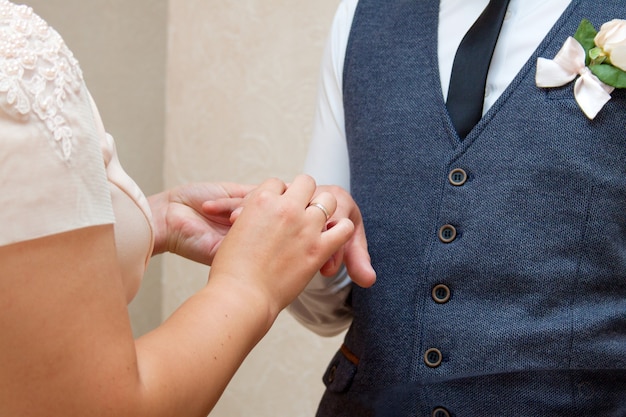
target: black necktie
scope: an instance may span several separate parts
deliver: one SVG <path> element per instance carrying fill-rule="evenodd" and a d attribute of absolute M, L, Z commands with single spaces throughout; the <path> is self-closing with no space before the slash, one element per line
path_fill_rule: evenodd
<path fill-rule="evenodd" d="M 464 139 L 477 122 L 481 120 L 487 74 L 509 0 L 490 0 L 489 4 L 463 38 L 455 55 L 446 105 L 450 116 L 460 138 Z"/>

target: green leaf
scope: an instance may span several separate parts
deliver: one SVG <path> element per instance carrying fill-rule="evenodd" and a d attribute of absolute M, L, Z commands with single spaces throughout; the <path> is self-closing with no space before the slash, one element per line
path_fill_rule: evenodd
<path fill-rule="evenodd" d="M 574 37 L 583 47 L 585 51 L 587 63 L 586 61 L 587 66 L 590 62 L 589 57 L 589 51 L 596 47 L 594 39 L 597 34 L 596 30 L 590 21 L 584 18 L 579 25 Z"/>
<path fill-rule="evenodd" d="M 606 62 L 607 64 L 607 58 L 602 49 L 603 48 L 595 47 L 589 51 L 590 65 L 598 65 Z"/>
<path fill-rule="evenodd" d="M 603 64 L 598 65 L 593 65 L 589 67 L 592 73 L 598 77 L 601 81 L 608 85 L 612 86 L 616 88 L 626 88 L 626 72 L 623 71 L 611 65 Z"/>

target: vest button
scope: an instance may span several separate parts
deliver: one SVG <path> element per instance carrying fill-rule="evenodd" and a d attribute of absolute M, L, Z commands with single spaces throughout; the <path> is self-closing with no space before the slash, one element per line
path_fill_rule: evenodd
<path fill-rule="evenodd" d="M 432 417 L 450 417 L 450 413 L 444 408 L 442 407 L 438 407 L 434 409 L 432 413 Z"/>
<path fill-rule="evenodd" d="M 448 176 L 449 181 L 451 185 L 456 186 L 461 186 L 465 184 L 468 178 L 467 174 L 463 169 L 457 168 L 451 171 Z"/>
<path fill-rule="evenodd" d="M 449 243 L 455 240 L 457 233 L 455 227 L 449 224 L 446 224 L 439 229 L 438 236 L 441 242 L 445 243 Z"/>
<path fill-rule="evenodd" d="M 438 349 L 434 348 L 430 348 L 425 352 L 424 357 L 424 361 L 426 365 L 432 368 L 436 368 L 437 367 L 441 364 L 442 360 L 442 355 L 441 353 Z"/>
<path fill-rule="evenodd" d="M 449 301 L 451 294 L 449 287 L 443 284 L 439 284 L 433 287 L 431 295 L 435 302 L 440 303 L 438 304 L 443 304 Z"/>

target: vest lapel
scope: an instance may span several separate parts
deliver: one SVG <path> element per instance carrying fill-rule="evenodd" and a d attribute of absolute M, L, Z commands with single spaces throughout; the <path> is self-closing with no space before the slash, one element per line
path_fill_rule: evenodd
<path fill-rule="evenodd" d="M 534 81 L 534 73 L 536 69 L 537 58 L 541 56 L 546 57 L 553 57 L 561 47 L 566 38 L 562 34 L 565 28 L 569 36 L 573 35 L 580 21 L 578 10 L 582 0 L 573 0 L 556 22 L 531 56 L 499 98 L 478 123 L 474 129 L 478 132 L 482 131 L 484 127 L 494 116 L 525 79 L 532 78 Z M 471 143 L 477 135 L 472 134 Z"/>

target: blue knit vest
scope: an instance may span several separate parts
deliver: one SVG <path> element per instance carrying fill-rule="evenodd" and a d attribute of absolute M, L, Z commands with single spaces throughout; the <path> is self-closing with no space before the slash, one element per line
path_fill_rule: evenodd
<path fill-rule="evenodd" d="M 616 90 L 594 121 L 588 120 L 575 102 L 572 83 L 556 89 L 540 89 L 535 85 L 536 57 L 552 58 L 585 17 L 597 27 L 613 18 L 626 18 L 626 1 L 574 0 L 512 83 L 469 135 L 460 142 L 447 113 L 439 80 L 437 52 L 438 0 L 361 0 L 356 10 L 345 61 L 343 88 L 353 196 L 362 209 L 371 255 L 379 279 L 372 289 L 354 288 L 350 297 L 355 317 L 341 350 L 332 360 L 324 377 L 327 388 L 317 416 L 419 416 L 452 417 L 626 416 L 626 90 Z"/>

